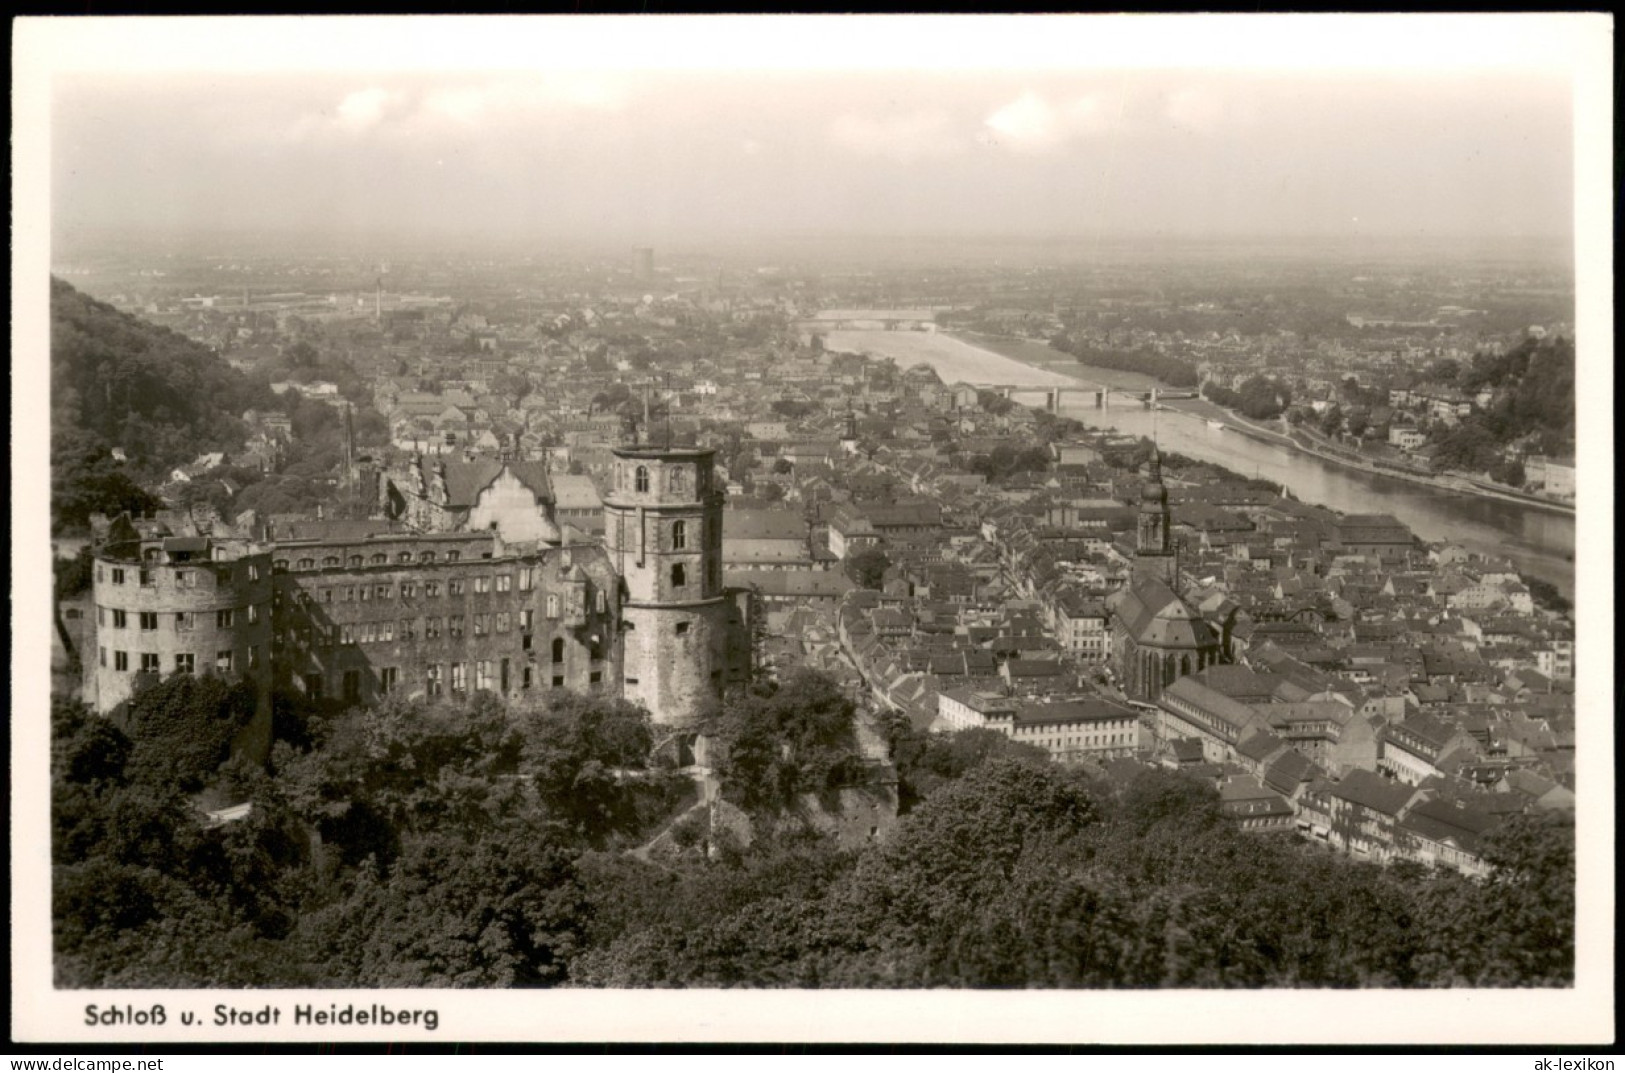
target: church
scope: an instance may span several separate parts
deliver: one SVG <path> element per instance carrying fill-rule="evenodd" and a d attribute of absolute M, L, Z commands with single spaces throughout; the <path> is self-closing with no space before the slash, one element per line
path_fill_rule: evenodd
<path fill-rule="evenodd" d="M 1130 584 L 1107 599 L 1119 684 L 1131 699 L 1151 703 L 1172 681 L 1226 660 L 1221 634 L 1178 594 L 1178 555 L 1173 543 L 1167 490 L 1162 480 L 1160 454 L 1153 446 L 1140 493 L 1137 516 L 1136 548 Z"/>

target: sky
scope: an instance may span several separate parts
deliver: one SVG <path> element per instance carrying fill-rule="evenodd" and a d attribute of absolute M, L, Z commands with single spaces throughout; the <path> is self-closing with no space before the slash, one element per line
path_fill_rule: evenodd
<path fill-rule="evenodd" d="M 796 234 L 1560 237 L 1570 234 L 1574 208 L 1573 94 L 1562 37 L 1545 47 L 1522 25 L 1479 16 L 1450 20 L 1171 19 L 1105 20 L 1077 17 L 1008 20 L 729 19 L 520 21 L 400 19 L 344 48 L 363 20 L 276 19 L 276 35 L 243 35 L 243 20 L 142 20 L 111 28 L 49 73 L 51 227 L 58 236 L 93 229 L 290 231 L 582 238 L 661 244 L 710 236 Z"/>

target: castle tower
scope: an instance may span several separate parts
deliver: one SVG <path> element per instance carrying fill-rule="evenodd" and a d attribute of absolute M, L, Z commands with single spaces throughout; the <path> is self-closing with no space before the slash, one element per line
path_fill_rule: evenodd
<path fill-rule="evenodd" d="M 92 591 L 95 608 L 94 654 L 87 652 L 86 698 L 98 712 L 108 714 L 146 685 L 173 674 L 217 675 L 233 682 L 246 679 L 254 685 L 256 709 L 252 722 L 239 735 L 234 748 L 253 759 L 264 760 L 270 747 L 272 560 L 269 548 L 245 539 L 192 535 L 139 535 L 125 518 L 115 522 L 111 537 L 95 549 Z"/>
<path fill-rule="evenodd" d="M 726 670 L 728 607 L 721 578 L 722 492 L 714 484 L 714 449 L 636 445 L 615 448 L 611 490 L 604 498 L 606 546 L 622 581 L 623 696 L 648 708 L 657 724 L 676 726 L 692 725 L 702 714 L 707 701 L 721 692 Z"/>
<path fill-rule="evenodd" d="M 1146 469 L 1146 479 L 1142 486 L 1138 511 L 1136 552 L 1133 568 L 1134 580 L 1153 577 L 1173 585 L 1175 557 L 1171 533 L 1171 519 L 1166 488 L 1162 480 L 1159 450 L 1154 445 Z"/>

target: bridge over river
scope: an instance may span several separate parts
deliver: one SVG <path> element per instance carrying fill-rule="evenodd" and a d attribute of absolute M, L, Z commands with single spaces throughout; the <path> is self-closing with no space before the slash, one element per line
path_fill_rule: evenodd
<path fill-rule="evenodd" d="M 1198 397 L 1196 391 L 1161 388 L 1133 390 L 1080 382 L 1076 387 L 1037 387 L 1006 384 L 974 384 L 978 388 L 996 391 L 1003 397 L 1019 404 L 1042 408 L 1051 412 L 1059 412 L 1064 408 L 1074 408 L 1081 405 L 1100 410 L 1111 409 L 1114 399 L 1119 406 L 1128 405 L 1146 409 L 1154 408 L 1162 400 L 1190 399 Z"/>

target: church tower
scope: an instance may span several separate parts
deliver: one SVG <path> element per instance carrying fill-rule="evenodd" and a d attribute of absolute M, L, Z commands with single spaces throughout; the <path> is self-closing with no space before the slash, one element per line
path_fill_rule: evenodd
<path fill-rule="evenodd" d="M 1136 582 L 1144 578 L 1155 578 L 1171 586 L 1174 582 L 1175 553 L 1173 548 L 1167 491 L 1162 479 L 1159 450 L 1153 446 L 1141 492 L 1138 514 L 1136 553 L 1133 565 L 1133 575 Z"/>
<path fill-rule="evenodd" d="M 707 701 L 720 693 L 726 670 L 729 606 L 723 592 L 721 571 L 723 494 L 714 481 L 714 449 L 634 445 L 615 448 L 611 490 L 604 498 L 606 547 L 622 579 L 623 697 L 648 708 L 656 724 L 679 727 L 693 724 L 703 713 Z"/>

